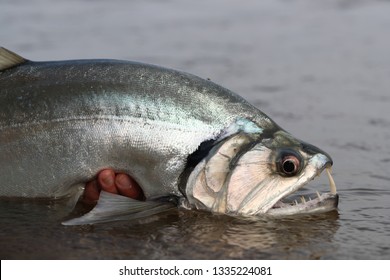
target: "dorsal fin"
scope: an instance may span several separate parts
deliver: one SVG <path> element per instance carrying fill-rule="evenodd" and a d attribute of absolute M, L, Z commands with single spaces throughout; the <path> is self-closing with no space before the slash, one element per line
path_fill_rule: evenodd
<path fill-rule="evenodd" d="M 0 71 L 13 67 L 26 62 L 27 61 L 26 59 L 11 51 L 2 47 L 0 47 Z"/>

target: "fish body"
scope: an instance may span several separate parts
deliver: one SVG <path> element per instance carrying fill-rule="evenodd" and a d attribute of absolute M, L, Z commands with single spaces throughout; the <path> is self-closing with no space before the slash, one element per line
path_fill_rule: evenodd
<path fill-rule="evenodd" d="M 214 84 L 191 75 L 154 66 L 137 63 L 109 60 L 102 60 L 86 61 L 38 62 L 28 62 L 0 74 L 0 137 L 1 171 L 0 176 L 3 180 L 0 192 L 0 196 L 59 197 L 65 195 L 71 186 L 93 178 L 99 170 L 110 167 L 129 173 L 144 187 L 147 196 L 154 196 L 172 192 L 178 195 L 178 179 L 183 171 L 188 156 L 194 152 L 202 142 L 216 138 L 237 119 L 255 116 L 262 127 L 272 126 L 272 122 L 264 115 L 240 97 L 225 89 Z"/>
<path fill-rule="evenodd" d="M 212 82 L 187 73 L 146 64 L 119 60 L 81 60 L 38 62 L 28 61 L 2 47 L 0 56 L 0 197 L 59 198 L 70 195 L 95 176 L 101 169 L 110 168 L 130 174 L 140 185 L 149 201 L 162 197 L 171 196 L 183 198 L 187 206 L 219 213 L 247 214 L 251 215 L 263 212 L 266 207 L 246 206 L 257 202 L 257 194 L 248 191 L 233 204 L 235 194 L 228 194 L 227 176 L 231 176 L 236 168 L 231 160 L 244 166 L 251 154 L 254 158 L 269 161 L 273 156 L 270 150 L 281 150 L 285 144 L 290 149 L 297 147 L 310 149 L 314 156 L 320 154 L 323 158 L 315 163 L 319 173 L 331 164 L 331 159 L 327 154 L 290 136 L 266 115 L 238 95 Z M 212 189 L 216 195 L 223 187 L 225 193 L 205 198 L 205 189 Z M 246 182 L 244 187 L 252 189 L 259 185 Z M 204 182 L 205 176 L 212 183 Z M 224 149 L 225 158 L 220 157 Z M 267 163 L 266 168 L 274 168 Z M 278 143 L 273 140 L 279 137 Z"/>

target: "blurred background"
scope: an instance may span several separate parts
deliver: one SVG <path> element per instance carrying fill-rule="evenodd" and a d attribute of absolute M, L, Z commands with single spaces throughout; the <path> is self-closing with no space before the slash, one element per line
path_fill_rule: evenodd
<path fill-rule="evenodd" d="M 0 255 L 5 258 L 87 258 L 92 255 L 98 258 L 254 258 L 390 259 L 390 253 L 390 113 L 390 28 L 390 0 L 265 0 L 261 1 L 205 0 L 192 1 L 166 0 L 111 0 L 78 0 L 60 1 L 38 0 L 0 0 L 0 45 L 32 60 L 52 60 L 106 58 L 131 60 L 156 64 L 185 71 L 213 81 L 243 96 L 267 114 L 281 126 L 296 136 L 327 151 L 334 159 L 334 174 L 340 197 L 339 215 L 251 223 L 224 218 L 218 218 L 205 214 L 175 214 L 163 223 L 148 224 L 149 230 L 141 233 L 126 225 L 110 225 L 110 231 L 106 228 L 68 229 L 57 225 L 58 220 L 39 223 L 32 222 L 43 209 L 39 208 L 21 223 L 15 213 L 23 212 L 24 207 L 33 212 L 34 206 L 3 204 L 0 246 L 7 248 Z M 86 246 L 56 249 L 65 253 L 57 255 L 49 248 L 38 253 L 32 249 L 47 242 L 55 244 L 62 238 L 66 242 L 86 242 Z M 44 225 L 51 233 L 34 240 L 27 238 Z M 198 230 L 208 227 L 212 233 L 200 235 Z M 132 253 L 122 250 L 118 242 L 124 242 Z M 325 181 L 318 186 L 326 192 L 327 186 Z M 97 245 L 96 240 L 106 240 L 106 245 Z M 122 239 L 112 239 L 119 232 Z M 94 238 L 88 239 L 86 231 Z M 50 235 L 58 238 L 50 241 Z M 8 234 L 11 227 L 14 235 Z M 291 242 L 285 241 L 290 236 Z"/>

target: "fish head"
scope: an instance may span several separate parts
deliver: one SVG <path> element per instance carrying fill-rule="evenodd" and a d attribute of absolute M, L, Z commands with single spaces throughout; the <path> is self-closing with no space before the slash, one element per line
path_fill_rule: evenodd
<path fill-rule="evenodd" d="M 274 216 L 326 212 L 336 209 L 338 204 L 338 197 L 336 189 L 330 170 L 333 163 L 331 157 L 326 153 L 318 148 L 297 139 L 282 129 L 254 134 L 242 132 L 232 135 L 222 141 L 209 152 L 208 156 L 199 163 L 189 177 L 186 189 L 186 194 L 189 204 L 197 208 L 211 211 L 217 213 L 242 216 L 269 215 Z M 325 170 L 327 171 L 330 187 L 330 193 L 315 194 L 313 199 L 306 201 L 304 197 L 300 203 L 288 203 L 281 200 L 301 189 Z"/>

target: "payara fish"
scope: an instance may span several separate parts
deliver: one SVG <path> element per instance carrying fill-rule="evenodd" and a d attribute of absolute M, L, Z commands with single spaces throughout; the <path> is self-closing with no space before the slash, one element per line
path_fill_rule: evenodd
<path fill-rule="evenodd" d="M 116 60 L 80 60 L 37 62 L 28 60 L 4 48 L 0 48 L 0 197 L 39 198 L 49 198 L 80 197 L 86 182 L 93 179 L 100 170 L 108 168 L 127 173 L 139 183 L 147 200 L 139 201 L 113 194 L 102 192 L 95 208 L 83 216 L 64 222 L 65 225 L 85 224 L 149 216 L 168 209 L 173 205 L 235 216 L 275 216 L 325 212 L 337 209 L 338 195 L 330 170 L 332 161 L 329 155 L 316 147 L 295 138 L 276 124 L 272 119 L 238 95 L 212 82 L 187 73 L 142 63 Z M 326 170 L 329 180 L 330 192 L 312 196 L 295 203 L 287 202 L 287 197 L 301 189 Z"/>

